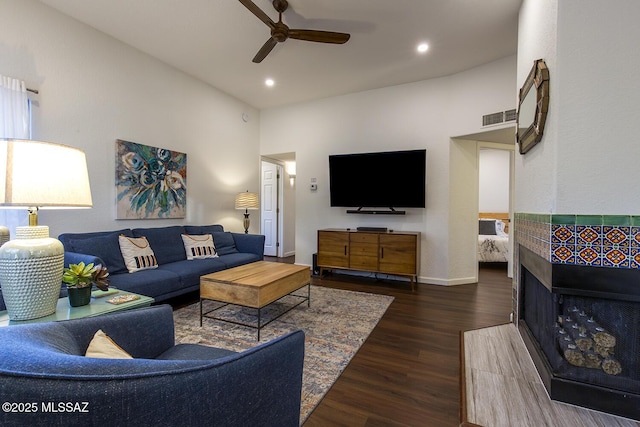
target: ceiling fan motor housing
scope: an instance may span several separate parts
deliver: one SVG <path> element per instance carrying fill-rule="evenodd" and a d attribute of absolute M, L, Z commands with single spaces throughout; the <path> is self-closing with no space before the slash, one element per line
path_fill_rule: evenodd
<path fill-rule="evenodd" d="M 279 13 L 283 13 L 288 7 L 288 1 L 286 0 L 273 0 L 272 3 L 274 7 Z"/>

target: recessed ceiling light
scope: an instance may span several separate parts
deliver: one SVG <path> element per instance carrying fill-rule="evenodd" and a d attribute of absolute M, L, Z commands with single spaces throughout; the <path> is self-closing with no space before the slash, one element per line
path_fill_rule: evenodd
<path fill-rule="evenodd" d="M 268 77 L 265 81 L 265 85 L 269 87 L 273 87 L 275 85 L 275 81 L 273 79 L 269 78 Z"/>
<path fill-rule="evenodd" d="M 417 46 L 417 51 L 420 53 L 424 53 L 429 49 L 429 45 L 426 43 L 422 43 Z"/>

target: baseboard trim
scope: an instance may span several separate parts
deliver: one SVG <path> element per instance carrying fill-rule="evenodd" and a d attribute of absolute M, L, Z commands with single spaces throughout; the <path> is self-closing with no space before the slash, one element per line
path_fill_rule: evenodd
<path fill-rule="evenodd" d="M 420 276 L 418 280 L 419 283 L 444 286 L 452 286 L 470 284 L 474 284 L 478 282 L 478 278 L 476 277 L 457 278 L 451 279 L 443 279 L 430 277 L 426 277 Z"/>

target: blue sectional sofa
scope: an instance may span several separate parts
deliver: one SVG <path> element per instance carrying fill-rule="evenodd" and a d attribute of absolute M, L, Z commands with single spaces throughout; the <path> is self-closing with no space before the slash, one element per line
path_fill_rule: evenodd
<path fill-rule="evenodd" d="M 18 325 L 0 328 L 0 394 L 5 405 L 0 413 L 0 426 L 134 426 L 138 427 L 187 426 L 191 427 L 230 426 L 298 427 L 299 422 L 304 352 L 304 333 L 298 330 L 240 353 L 194 344 L 175 344 L 172 310 L 168 304 L 75 320 Z M 83 357 L 94 334 L 98 329 L 102 330 L 135 359 L 102 359 Z"/>
<path fill-rule="evenodd" d="M 114 231 L 79 233 L 64 233 L 58 237 L 65 247 L 65 265 L 81 262 L 101 264 L 109 270 L 112 287 L 152 297 L 158 302 L 187 293 L 199 290 L 200 276 L 264 259 L 264 236 L 260 235 L 225 232 L 221 225 L 207 225 L 203 226 L 185 225 L 150 228 L 123 229 Z M 131 237 L 146 237 L 157 260 L 158 268 L 129 273 L 121 253 L 118 239 L 120 235 Z M 182 234 L 198 235 L 211 234 L 219 257 L 213 258 L 187 260 Z"/>

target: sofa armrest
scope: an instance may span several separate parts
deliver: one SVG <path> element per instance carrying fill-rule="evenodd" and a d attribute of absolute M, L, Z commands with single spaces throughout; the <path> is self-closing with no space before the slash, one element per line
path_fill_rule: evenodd
<path fill-rule="evenodd" d="M 237 248 L 239 252 L 246 253 L 252 253 L 258 255 L 262 258 L 264 257 L 264 247 L 265 237 L 264 235 L 248 234 L 235 233 L 231 233 L 234 239 Z"/>
<path fill-rule="evenodd" d="M 94 263 L 94 265 L 100 264 L 104 266 L 106 265 L 104 261 L 100 258 L 96 256 L 87 254 L 77 253 L 78 252 L 64 251 L 64 262 L 65 268 L 71 264 L 77 264 L 80 262 L 84 262 L 86 265 L 90 263 Z"/>
<path fill-rule="evenodd" d="M 108 315 L 98 316 L 60 322 L 67 329 L 76 337 L 78 342 L 85 350 L 97 330 L 101 329 L 121 347 L 135 358 L 153 359 L 175 345 L 173 310 L 168 304 L 150 307 L 124 311 Z"/>
<path fill-rule="evenodd" d="M 2 371 L 2 364 L 11 365 L 10 360 L 0 360 L 0 395 L 10 397 L 12 402 L 74 402 L 81 409 L 70 412 L 52 410 L 26 413 L 0 412 L 0 425 L 28 425 L 35 426 L 68 425 L 131 425 L 142 427 L 183 425 L 193 427 L 224 426 L 263 426 L 298 427 L 299 423 L 304 352 L 304 332 L 296 331 L 244 352 L 209 361 L 198 361 L 112 360 L 97 359 L 69 356 L 74 360 L 67 360 L 67 365 L 81 365 L 90 363 L 94 366 L 108 365 L 107 373 L 74 373 L 63 375 L 47 373 L 34 375 L 24 372 Z M 131 375 L 128 366 L 139 365 L 148 369 Z M 46 361 L 49 354 L 45 352 L 41 356 Z M 25 353 L 21 359 L 35 356 Z"/>

